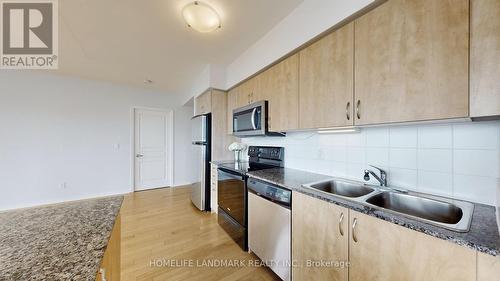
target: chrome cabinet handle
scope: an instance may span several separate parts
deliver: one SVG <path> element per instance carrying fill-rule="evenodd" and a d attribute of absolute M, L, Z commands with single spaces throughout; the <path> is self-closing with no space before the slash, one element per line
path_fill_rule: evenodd
<path fill-rule="evenodd" d="M 346 109 L 346 114 L 347 120 L 350 120 L 350 111 L 349 113 L 350 106 L 350 102 L 347 102 Z"/>
<path fill-rule="evenodd" d="M 355 229 L 356 231 L 357 222 L 357 218 L 354 218 L 352 226 L 352 237 L 354 242 L 358 242 L 357 236 L 356 233 Z"/>
<path fill-rule="evenodd" d="M 145 155 L 141 154 L 137 154 L 136 156 L 137 158 L 141 158 Z"/>
<path fill-rule="evenodd" d="M 359 100 L 357 101 L 356 110 L 356 114 L 358 119 L 360 119 L 360 110 L 359 112 L 361 101 Z"/>
<path fill-rule="evenodd" d="M 342 212 L 340 216 L 339 223 L 339 231 L 341 236 L 344 236 L 343 225 L 344 213 Z"/>

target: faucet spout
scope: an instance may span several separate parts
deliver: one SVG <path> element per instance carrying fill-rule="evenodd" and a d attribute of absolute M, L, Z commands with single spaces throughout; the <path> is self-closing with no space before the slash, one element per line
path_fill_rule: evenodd
<path fill-rule="evenodd" d="M 364 177 L 365 181 L 368 181 L 370 178 L 370 174 L 380 183 L 380 187 L 381 186 L 387 187 L 387 174 L 383 169 L 370 165 L 372 167 L 378 170 L 379 170 L 380 174 L 380 176 L 379 176 L 374 172 L 371 170 L 367 170 L 369 169 L 364 170 Z"/>

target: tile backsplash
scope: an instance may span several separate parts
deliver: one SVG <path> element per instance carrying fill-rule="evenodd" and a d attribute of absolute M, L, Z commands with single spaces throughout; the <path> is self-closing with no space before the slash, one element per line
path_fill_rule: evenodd
<path fill-rule="evenodd" d="M 258 137 L 241 139 L 245 143 L 252 145 L 272 145 L 285 147 L 285 167 L 363 181 L 364 169 L 372 165 L 380 167 L 387 171 L 389 184 L 407 189 L 462 199 L 492 205 L 500 205 L 497 193 L 500 193 L 500 121 L 490 121 L 488 122 L 470 122 L 443 124 L 392 126 L 363 128 L 358 133 L 320 134 L 313 132 L 291 132 L 285 137 Z"/>

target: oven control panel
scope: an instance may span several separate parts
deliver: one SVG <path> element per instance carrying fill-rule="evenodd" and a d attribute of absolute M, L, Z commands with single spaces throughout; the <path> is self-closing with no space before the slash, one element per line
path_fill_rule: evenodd
<path fill-rule="evenodd" d="M 253 158 L 257 158 L 275 160 L 282 161 L 284 156 L 284 148 L 282 147 L 278 147 L 258 146 L 250 146 L 248 150 L 248 153 L 249 157 Z"/>

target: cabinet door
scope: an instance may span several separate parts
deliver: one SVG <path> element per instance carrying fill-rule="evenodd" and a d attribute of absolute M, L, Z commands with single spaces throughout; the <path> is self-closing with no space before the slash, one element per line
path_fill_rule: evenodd
<path fill-rule="evenodd" d="M 297 54 L 288 58 L 267 70 L 259 75 L 260 83 L 260 91 L 258 92 L 260 100 L 267 100 L 269 105 L 268 114 L 268 123 L 271 131 L 285 131 L 298 128 L 298 75 L 299 59 Z"/>
<path fill-rule="evenodd" d="M 311 128 L 330 127 L 352 125 L 353 121 L 352 111 L 353 105 L 353 50 L 354 38 L 353 23 L 350 23 L 326 36 L 300 52 L 299 98 L 300 128 Z"/>
<path fill-rule="evenodd" d="M 259 90 L 260 85 L 260 81 L 259 76 L 257 76 L 250 79 L 239 86 L 238 97 L 237 101 L 238 107 L 240 107 L 256 102 L 260 100 L 260 88 Z"/>
<path fill-rule="evenodd" d="M 350 210 L 350 226 L 354 225 L 356 219 L 355 227 L 352 227 L 349 242 L 349 281 L 363 281 L 367 280 L 376 281 L 418 281 L 425 280 L 456 281 L 470 281 L 476 279 L 476 255 L 475 251 L 453 243 L 436 238 L 366 215 Z"/>
<path fill-rule="evenodd" d="M 227 93 L 219 90 L 214 89 L 212 92 L 212 104 L 211 108 L 212 128 L 211 132 L 212 136 L 212 143 L 211 160 L 214 161 L 227 160 L 232 158 L 234 154 L 228 150 L 229 142 L 233 139 L 227 135 L 228 122 L 227 118 L 228 114 L 226 113 L 228 109 L 227 100 Z"/>
<path fill-rule="evenodd" d="M 233 134 L 233 110 L 237 108 L 238 106 L 239 87 L 235 87 L 237 88 L 234 88 L 228 92 L 227 101 L 227 133 L 229 134 Z"/>
<path fill-rule="evenodd" d="M 471 0 L 471 42 L 470 97 L 470 116 L 476 117 L 500 115 L 500 1 L 496 0 Z"/>
<path fill-rule="evenodd" d="M 444 1 L 426 0 L 390 0 L 355 21 L 355 111 L 360 114 L 355 120 L 355 124 L 368 124 L 468 117 L 468 70 L 469 0 Z"/>
<path fill-rule="evenodd" d="M 297 263 L 292 267 L 292 276 L 294 281 L 311 280 L 343 280 L 347 281 L 348 275 L 348 269 L 346 264 L 348 259 L 348 210 L 333 204 L 297 192 L 293 192 L 292 197 L 292 260 Z M 307 263 L 312 260 L 312 264 Z M 324 262 L 321 266 L 320 262 Z"/>
<path fill-rule="evenodd" d="M 204 114 L 211 112 L 211 90 L 210 90 L 195 98 L 195 115 Z"/>
<path fill-rule="evenodd" d="M 478 253 L 477 259 L 477 281 L 487 281 L 496 280 L 500 279 L 500 256 L 493 256 L 482 253 Z"/>
<path fill-rule="evenodd" d="M 218 212 L 217 195 L 218 174 L 217 168 L 219 167 L 215 164 L 211 164 L 211 198 L 210 196 L 211 204 L 211 211 L 212 213 L 216 213 Z"/>

